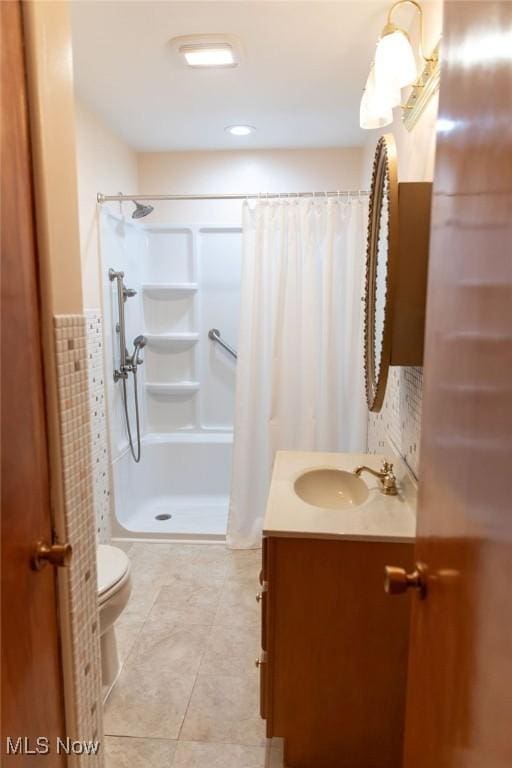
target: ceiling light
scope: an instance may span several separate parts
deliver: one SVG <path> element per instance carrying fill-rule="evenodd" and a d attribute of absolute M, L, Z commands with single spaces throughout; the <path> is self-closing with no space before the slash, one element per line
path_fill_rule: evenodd
<path fill-rule="evenodd" d="M 187 64 L 191 67 L 235 67 L 237 64 L 232 46 L 227 44 L 197 44 L 183 45 L 179 48 L 179 52 L 184 56 Z"/>
<path fill-rule="evenodd" d="M 237 125 L 227 126 L 224 130 L 232 135 L 237 136 L 246 136 L 251 134 L 256 131 L 255 127 L 249 125 L 245 125 L 239 124 L 241 125 Z"/>

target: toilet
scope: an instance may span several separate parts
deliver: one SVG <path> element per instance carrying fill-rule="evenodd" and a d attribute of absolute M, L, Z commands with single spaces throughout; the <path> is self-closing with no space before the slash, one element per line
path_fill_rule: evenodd
<path fill-rule="evenodd" d="M 125 552 L 116 547 L 108 545 L 99 545 L 97 552 L 98 603 L 99 611 L 102 676 L 104 699 L 108 696 L 119 674 L 120 666 L 115 635 L 114 624 L 124 609 L 128 601 L 131 591 L 130 561 Z"/>

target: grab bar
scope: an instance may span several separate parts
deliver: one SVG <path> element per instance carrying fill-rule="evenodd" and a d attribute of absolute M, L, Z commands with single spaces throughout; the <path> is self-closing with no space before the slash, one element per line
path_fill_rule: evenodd
<path fill-rule="evenodd" d="M 208 332 L 208 336 L 211 340 L 216 342 L 226 350 L 230 354 L 237 360 L 237 353 L 235 349 L 222 339 L 220 332 L 218 329 L 213 328 Z"/>

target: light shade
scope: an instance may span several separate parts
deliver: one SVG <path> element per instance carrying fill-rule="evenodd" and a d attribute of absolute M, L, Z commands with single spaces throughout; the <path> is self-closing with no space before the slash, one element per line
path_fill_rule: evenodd
<path fill-rule="evenodd" d="M 392 105 L 382 97 L 376 86 L 375 75 L 375 67 L 372 65 L 361 100 L 360 109 L 360 124 L 361 128 L 366 129 L 382 128 L 392 123 L 393 119 Z"/>
<path fill-rule="evenodd" d="M 232 47 L 228 44 L 215 44 L 213 45 L 184 45 L 180 47 L 179 51 L 185 58 L 188 65 L 192 67 L 231 67 L 237 64 Z"/>
<path fill-rule="evenodd" d="M 417 68 L 414 53 L 409 38 L 405 32 L 394 26 L 389 26 L 389 32 L 385 30 L 378 42 L 375 57 L 375 83 L 380 95 L 394 106 L 400 105 L 400 89 L 416 82 L 417 78 Z"/>

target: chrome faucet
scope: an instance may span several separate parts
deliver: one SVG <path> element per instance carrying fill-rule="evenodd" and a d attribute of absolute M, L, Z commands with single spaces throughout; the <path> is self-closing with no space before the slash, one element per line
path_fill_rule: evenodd
<path fill-rule="evenodd" d="M 371 474 L 380 480 L 382 493 L 389 495 L 397 495 L 398 491 L 397 488 L 396 477 L 393 471 L 393 464 L 384 460 L 380 472 L 377 471 L 365 465 L 357 467 L 354 471 L 355 475 L 360 476 L 363 471 L 365 471 Z"/>

